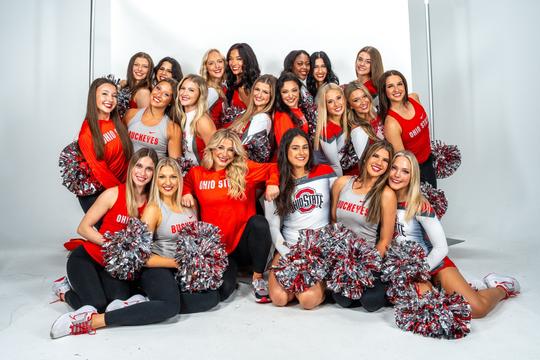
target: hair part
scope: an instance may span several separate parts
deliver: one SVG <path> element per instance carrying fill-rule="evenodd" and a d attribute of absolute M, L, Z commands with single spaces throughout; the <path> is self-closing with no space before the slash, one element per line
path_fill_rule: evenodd
<path fill-rule="evenodd" d="M 315 63 L 317 59 L 322 59 L 327 69 L 327 73 L 326 77 L 323 81 L 323 83 L 330 83 L 339 84 L 339 79 L 333 71 L 331 62 L 327 54 L 323 51 L 318 51 L 311 54 L 310 59 L 310 70 L 306 82 L 307 87 L 312 96 L 316 97 L 318 89 L 316 81 L 313 74 L 315 67 Z"/>
<path fill-rule="evenodd" d="M 328 120 L 327 97 L 328 92 L 332 90 L 338 91 L 342 97 L 344 109 L 343 113 L 340 118 L 339 122 L 346 139 L 349 139 L 349 130 L 347 118 L 347 102 L 343 90 L 339 85 L 332 83 L 328 83 L 320 87 L 315 100 L 317 104 L 317 121 L 314 142 L 314 149 L 319 151 L 321 135 L 322 133 L 326 138 Z"/>
<path fill-rule="evenodd" d="M 193 74 L 188 74 L 178 83 L 177 90 L 177 98 L 175 103 L 176 115 L 180 121 L 181 129 L 185 131 L 185 125 L 187 121 L 187 116 L 183 106 L 181 104 L 179 95 L 181 87 L 186 80 L 190 80 L 198 87 L 199 91 L 199 96 L 197 100 L 196 107 L 196 112 L 192 122 L 191 121 L 190 130 L 192 134 L 196 134 L 197 124 L 199 120 L 208 112 L 208 105 L 207 101 L 208 93 L 208 89 L 205 80 L 201 76 Z"/>
<path fill-rule="evenodd" d="M 281 74 L 276 83 L 276 94 L 275 109 L 280 112 L 285 113 L 290 117 L 293 123 L 296 127 L 300 127 L 303 125 L 303 121 L 294 114 L 289 106 L 285 104 L 281 94 L 281 91 L 285 83 L 289 81 L 293 81 L 297 84 L 299 92 L 299 101 L 298 108 L 301 109 L 300 105 L 302 101 L 301 90 L 302 84 L 298 77 L 291 72 L 285 72 Z"/>
<path fill-rule="evenodd" d="M 368 89 L 358 81 L 352 81 L 345 86 L 344 94 L 348 105 L 347 108 L 347 116 L 348 124 L 351 129 L 354 127 L 360 126 L 372 141 L 376 141 L 379 140 L 371 124 L 371 120 L 376 119 L 376 113 L 375 109 L 373 105 L 373 98 L 370 93 Z M 355 90 L 360 90 L 369 98 L 370 102 L 370 110 L 366 118 L 363 117 L 356 113 L 350 104 L 350 98 L 352 94 Z"/>
<path fill-rule="evenodd" d="M 132 173 L 133 169 L 139 160 L 145 157 L 149 157 L 152 161 L 155 168 L 158 163 L 158 156 L 154 149 L 146 148 L 141 148 L 133 154 L 131 158 L 128 166 L 126 184 L 126 205 L 128 212 L 129 216 L 135 217 L 139 217 L 138 209 L 136 199 L 135 197 L 136 193 L 136 187 L 133 181 L 131 172 Z M 151 189 L 153 189 L 153 184 L 155 180 L 155 170 L 152 181 L 145 185 L 144 194 L 149 194 Z"/>
<path fill-rule="evenodd" d="M 160 60 L 153 70 L 153 83 L 157 83 L 158 81 L 157 76 L 157 72 L 163 64 L 164 62 L 168 62 L 171 63 L 172 67 L 172 78 L 178 82 L 179 81 L 183 78 L 183 74 L 181 66 L 179 62 L 175 59 L 171 57 L 164 57 L 164 58 Z"/>
<path fill-rule="evenodd" d="M 421 212 L 423 204 L 427 201 L 423 196 L 420 189 L 420 171 L 418 162 L 414 154 L 407 150 L 401 150 L 394 154 L 391 165 L 393 165 L 394 161 L 399 157 L 404 157 L 410 162 L 410 179 L 407 190 L 406 197 L 406 204 L 405 221 L 410 221 L 417 213 Z"/>
<path fill-rule="evenodd" d="M 152 86 L 152 81 L 154 64 L 152 58 L 147 53 L 143 52 L 138 52 L 132 56 L 128 64 L 127 73 L 126 77 L 127 81 L 125 86 L 129 89 L 132 95 L 135 95 L 139 89 L 144 88 L 151 90 Z M 139 81 L 136 80 L 133 74 L 133 67 L 135 62 L 137 58 L 145 58 L 148 62 L 148 72 L 145 78 Z"/>
<path fill-rule="evenodd" d="M 391 107 L 391 103 L 387 95 L 386 90 L 386 80 L 391 76 L 399 76 L 404 84 L 405 95 L 404 93 L 403 103 L 406 104 L 409 102 L 408 93 L 408 87 L 407 82 L 403 74 L 396 70 L 390 70 L 383 73 L 380 78 L 377 87 L 378 91 L 379 103 L 379 114 L 383 125 L 385 124 L 386 118 Z"/>
<path fill-rule="evenodd" d="M 206 81 L 208 88 L 214 88 L 218 93 L 219 97 L 226 99 L 225 94 L 222 89 L 223 83 L 226 79 L 226 74 L 225 70 L 227 67 L 227 63 L 226 59 L 218 49 L 213 48 L 208 50 L 204 53 L 202 58 L 201 65 L 199 71 L 200 76 Z M 208 72 L 207 63 L 209 56 L 213 52 L 217 53 L 223 61 L 224 71 L 222 78 L 218 80 L 218 82 L 214 81 Z"/>
<path fill-rule="evenodd" d="M 170 167 L 177 176 L 179 180 L 179 185 L 177 191 L 173 194 L 172 199 L 173 204 L 177 205 L 181 209 L 182 186 L 183 182 L 182 173 L 180 167 L 178 163 L 175 159 L 169 157 L 165 157 L 160 160 L 157 164 L 154 174 L 151 187 L 149 203 L 159 207 L 163 199 L 160 191 L 159 190 L 158 182 L 159 172 L 165 167 Z"/>
<path fill-rule="evenodd" d="M 226 95 L 228 103 L 231 103 L 234 92 L 238 89 L 243 86 L 248 94 L 251 90 L 252 86 L 260 74 L 260 70 L 256 55 L 250 45 L 246 43 L 236 43 L 231 46 L 226 55 L 226 78 L 227 90 Z M 243 62 L 242 74 L 238 79 L 236 75 L 234 75 L 228 64 L 228 60 L 233 50 L 238 50 L 240 56 Z"/>
<path fill-rule="evenodd" d="M 365 52 L 370 55 L 370 61 L 371 59 L 370 68 L 370 76 L 371 80 L 376 88 L 380 77 L 384 73 L 384 68 L 381 55 L 377 48 L 370 46 L 365 46 L 359 50 L 356 56 L 355 60 L 355 64 L 356 65 L 356 61 L 361 52 Z M 355 71 L 358 79 L 358 74 L 356 71 L 356 66 L 355 67 Z"/>

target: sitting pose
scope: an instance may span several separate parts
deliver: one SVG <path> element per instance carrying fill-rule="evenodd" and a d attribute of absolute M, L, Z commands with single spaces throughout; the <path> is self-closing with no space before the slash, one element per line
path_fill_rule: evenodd
<path fill-rule="evenodd" d="M 289 250 L 285 243 L 293 244 L 298 241 L 300 230 L 321 228 L 330 222 L 330 189 L 336 177 L 331 167 L 327 165 L 313 165 L 313 152 L 310 147 L 307 134 L 299 129 L 295 128 L 287 131 L 284 135 L 278 151 L 278 164 L 280 172 L 280 194 L 275 202 L 265 202 L 265 213 L 269 222 L 273 241 L 277 251 L 272 262 L 273 266 L 277 264 L 281 256 L 285 256 Z M 294 299 L 298 299 L 301 307 L 305 309 L 313 309 L 323 302 L 325 295 L 325 286 L 323 281 L 300 293 L 289 292 L 283 288 L 276 278 L 273 269 L 269 275 L 269 292 L 273 303 L 278 306 L 285 306 Z"/>
<path fill-rule="evenodd" d="M 63 315 L 56 321 L 51 330 L 51 337 L 55 338 L 67 335 L 88 332 L 93 328 L 88 321 L 94 312 L 104 312 L 108 304 L 118 299 L 128 299 L 130 295 L 130 283 L 111 277 L 104 267 L 104 262 L 102 252 L 102 245 L 105 240 L 103 234 L 108 231 L 112 233 L 122 230 L 126 227 L 129 217 L 139 217 L 146 205 L 151 181 L 153 177 L 155 165 L 158 160 L 154 150 L 143 148 L 135 153 L 129 162 L 127 183 L 107 189 L 98 198 L 82 219 L 77 231 L 87 241 L 73 240 L 74 245 L 81 245 L 74 248 L 67 261 L 67 276 L 57 280 L 53 286 L 53 290 L 60 299 L 66 302 L 77 311 Z M 98 231 L 93 227 L 103 216 L 103 221 Z M 76 324 L 70 322 L 70 318 L 76 320 Z M 130 301 L 138 301 L 136 297 Z"/>
<path fill-rule="evenodd" d="M 517 280 L 512 277 L 495 274 L 489 274 L 483 279 L 487 288 L 479 289 L 473 289 L 463 277 L 455 265 L 447 256 L 448 250 L 446 238 L 441 225 L 431 206 L 422 196 L 420 192 L 420 173 L 418 163 L 415 156 L 409 151 L 400 151 L 395 154 L 392 162 L 388 184 L 396 192 L 398 203 L 396 231 L 397 231 L 396 241 L 415 241 L 423 248 L 427 255 L 426 259 L 430 269 L 433 283 L 442 287 L 446 292 L 450 294 L 455 292 L 462 295 L 471 307 L 471 314 L 473 318 L 480 318 L 486 316 L 501 300 L 518 295 L 521 287 Z M 431 288 L 431 284 L 428 282 L 419 284 L 419 291 L 423 292 Z"/>
<path fill-rule="evenodd" d="M 385 141 L 377 141 L 369 147 L 360 160 L 360 176 L 343 176 L 336 181 L 332 189 L 332 222 L 340 222 L 376 248 L 383 258 L 393 238 L 395 223 L 397 202 L 395 193 L 387 185 L 388 171 L 393 152 L 392 145 Z M 366 289 L 359 300 L 352 300 L 338 294 L 334 294 L 334 298 L 338 304 L 344 307 L 355 307 L 361 305 L 369 312 L 377 310 L 386 304 L 385 292 L 386 288 L 379 278 L 377 273 L 374 287 Z"/>

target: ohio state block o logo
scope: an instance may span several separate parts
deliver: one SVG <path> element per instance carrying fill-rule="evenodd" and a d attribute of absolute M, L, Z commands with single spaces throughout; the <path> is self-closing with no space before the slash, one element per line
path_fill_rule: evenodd
<path fill-rule="evenodd" d="M 306 213 L 311 211 L 317 206 L 316 202 L 312 201 L 312 200 L 316 194 L 315 190 L 311 188 L 305 188 L 298 191 L 295 195 L 295 204 L 298 210 L 302 213 Z"/>

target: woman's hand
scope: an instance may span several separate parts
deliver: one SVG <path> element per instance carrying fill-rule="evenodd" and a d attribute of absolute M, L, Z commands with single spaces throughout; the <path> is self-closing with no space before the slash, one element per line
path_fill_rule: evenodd
<path fill-rule="evenodd" d="M 181 199 L 182 206 L 188 207 L 191 208 L 195 206 L 195 200 L 191 194 L 187 194 L 183 196 L 182 197 L 182 201 Z"/>
<path fill-rule="evenodd" d="M 384 259 L 385 254 L 387 250 L 387 246 L 384 245 L 379 243 L 379 244 L 376 245 L 376 249 L 379 253 L 382 259 L 383 257 Z"/>
<path fill-rule="evenodd" d="M 267 185 L 265 193 L 265 200 L 270 202 L 276 199 L 280 193 L 279 186 L 275 185 Z"/>

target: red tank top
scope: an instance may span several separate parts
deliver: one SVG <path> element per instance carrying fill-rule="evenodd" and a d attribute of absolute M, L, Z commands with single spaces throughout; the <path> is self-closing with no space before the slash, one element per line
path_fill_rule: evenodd
<path fill-rule="evenodd" d="M 236 89 L 233 94 L 233 95 L 230 106 L 231 105 L 241 109 L 246 109 L 247 107 L 241 99 L 239 93 L 238 89 Z"/>
<path fill-rule="evenodd" d="M 416 157 L 420 164 L 424 163 L 429 157 L 431 153 L 431 146 L 427 114 L 421 104 L 409 97 L 409 101 L 413 106 L 415 114 L 411 119 L 405 119 L 396 112 L 392 110 L 388 110 L 388 115 L 392 116 L 399 124 L 402 130 L 401 135 L 402 141 L 405 149 L 411 151 Z"/>
<path fill-rule="evenodd" d="M 363 83 L 363 84 L 368 90 L 369 92 L 372 96 L 373 97 L 377 96 L 377 90 L 374 85 L 371 79 L 370 79 Z"/>

